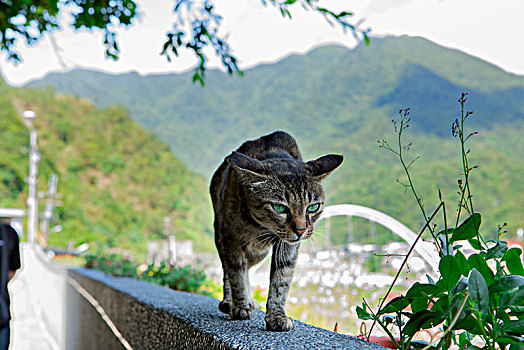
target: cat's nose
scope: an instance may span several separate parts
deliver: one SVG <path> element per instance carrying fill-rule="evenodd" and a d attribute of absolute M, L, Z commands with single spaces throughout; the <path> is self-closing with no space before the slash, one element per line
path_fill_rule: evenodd
<path fill-rule="evenodd" d="M 303 235 L 306 231 L 306 228 L 297 228 L 296 227 L 295 232 L 299 237 Z"/>

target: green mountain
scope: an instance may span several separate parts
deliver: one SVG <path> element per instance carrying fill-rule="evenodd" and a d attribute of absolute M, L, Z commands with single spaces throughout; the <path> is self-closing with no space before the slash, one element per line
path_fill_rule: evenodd
<path fill-rule="evenodd" d="M 244 78 L 232 78 L 215 71 L 207 72 L 205 88 L 191 82 L 190 73 L 141 76 L 135 73 L 116 75 L 84 70 L 75 70 L 65 74 L 51 74 L 32 86 L 52 85 L 56 90 L 88 98 L 101 106 L 119 104 L 130 110 L 132 118 L 169 144 L 173 152 L 192 169 L 209 178 L 222 159 L 246 139 L 254 138 L 277 129 L 288 131 L 296 137 L 306 158 L 313 158 L 329 152 L 345 154 L 345 163 L 327 181 L 330 203 L 349 203 L 365 205 L 392 215 L 417 231 L 422 221 L 415 203 L 394 180 L 402 177 L 402 169 L 392 154 L 378 148 L 377 140 L 386 139 L 394 141 L 395 137 L 390 120 L 396 117 L 399 109 L 410 107 L 413 119 L 407 138 L 414 143 L 410 153 L 422 156 L 413 167 L 415 182 L 429 212 L 438 203 L 437 188 L 441 188 L 450 205 L 456 202 L 457 179 L 460 175 L 459 145 L 450 132 L 452 123 L 461 113 L 457 101 L 462 91 L 470 91 L 468 107 L 476 112 L 470 119 L 470 131 L 481 131 L 467 143 L 472 149 L 472 162 L 480 167 L 473 172 L 473 187 L 477 210 L 483 213 L 483 229 L 495 234 L 498 225 L 508 221 L 511 233 L 524 224 L 520 211 L 524 206 L 524 112 L 522 101 L 524 97 L 524 78 L 509 74 L 494 66 L 456 50 L 446 49 L 421 38 L 390 37 L 373 40 L 370 47 L 360 46 L 351 50 L 334 46 L 322 47 L 301 56 L 292 56 L 273 64 L 262 65 L 246 71 Z M 368 231 L 363 222 L 357 229 L 363 233 Z M 344 236 L 340 233 L 334 241 L 342 242 Z"/>
<path fill-rule="evenodd" d="M 25 207 L 26 191 L 24 180 L 28 173 L 28 160 L 27 149 L 29 134 L 20 117 L 22 110 L 31 109 L 38 113 L 35 122 L 41 159 L 39 166 L 39 191 L 45 191 L 48 174 L 55 173 L 60 177 L 58 191 L 63 194 L 62 205 L 56 208 L 58 222 L 64 227 L 62 232 L 51 235 L 49 243 L 53 245 L 66 246 L 73 240 L 78 244 L 88 241 L 94 249 L 114 246 L 134 250 L 143 255 L 146 249 L 146 240 L 162 238 L 164 216 L 171 217 L 175 233 L 179 239 L 194 239 L 196 249 L 212 249 L 210 205 L 206 183 L 202 177 L 192 172 L 170 152 L 169 147 L 129 118 L 129 113 L 121 107 L 112 106 L 102 109 L 95 107 L 91 101 L 54 93 L 53 89 L 9 88 L 0 80 L 0 178 L 0 207 Z"/>

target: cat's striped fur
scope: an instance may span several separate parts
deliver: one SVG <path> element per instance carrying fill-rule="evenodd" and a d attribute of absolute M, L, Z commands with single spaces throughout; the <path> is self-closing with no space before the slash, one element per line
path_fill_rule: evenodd
<path fill-rule="evenodd" d="M 293 320 L 287 317 L 285 311 L 285 303 L 292 278 L 300 242 L 313 234 L 313 225 L 323 211 L 324 195 L 320 181 L 342 163 L 342 155 L 328 155 L 309 162 L 303 162 L 296 142 L 289 134 L 282 132 L 275 132 L 252 141 L 248 141 L 226 158 L 212 177 L 210 190 L 215 214 L 215 240 L 224 272 L 224 298 L 218 308 L 223 312 L 229 314 L 230 319 L 250 320 L 256 303 L 251 298 L 249 292 L 248 269 L 263 259 L 272 250 L 269 294 L 267 302 L 266 326 L 269 331 L 287 331 L 294 328 Z"/>

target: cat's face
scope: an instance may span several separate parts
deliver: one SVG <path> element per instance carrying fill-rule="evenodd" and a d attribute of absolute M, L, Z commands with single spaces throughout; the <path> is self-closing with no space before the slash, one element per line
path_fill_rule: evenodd
<path fill-rule="evenodd" d="M 275 233 L 280 239 L 293 244 L 309 238 L 313 234 L 315 222 L 320 218 L 324 205 L 324 195 L 320 180 L 342 163 L 342 157 L 331 159 L 320 160 L 321 165 L 318 160 L 306 163 L 293 160 L 282 159 L 261 161 L 241 155 L 230 158 L 230 162 L 239 171 L 248 201 L 250 214 L 256 222 L 270 231 Z"/>
<path fill-rule="evenodd" d="M 321 185 L 308 178 L 295 176 L 287 179 L 277 178 L 270 178 L 248 184 L 247 196 L 250 202 L 250 211 L 253 218 L 262 226 L 275 233 L 280 239 L 290 243 L 297 243 L 310 237 L 313 233 L 313 225 L 318 219 L 323 210 L 324 196 Z"/>

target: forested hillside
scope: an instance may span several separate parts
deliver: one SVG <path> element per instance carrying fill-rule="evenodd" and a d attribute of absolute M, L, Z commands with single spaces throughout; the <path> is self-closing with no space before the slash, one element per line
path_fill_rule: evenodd
<path fill-rule="evenodd" d="M 210 205 L 207 192 L 208 187 L 203 177 L 192 172 L 171 153 L 168 146 L 129 118 L 129 113 L 121 107 L 97 108 L 89 100 L 63 95 L 56 95 L 52 89 L 9 88 L 0 80 L 0 203 L 2 207 L 25 207 L 27 189 L 24 182 L 28 172 L 28 153 L 29 134 L 20 117 L 22 110 L 31 109 L 37 112 L 35 123 L 38 133 L 38 142 L 41 159 L 39 169 L 39 191 L 46 191 L 48 174 L 55 173 L 60 176 L 58 190 L 62 195 L 62 205 L 56 209 L 57 217 L 53 223 L 63 225 L 63 231 L 52 235 L 49 244 L 66 247 L 72 238 L 76 245 L 88 241 L 94 249 L 114 246 L 134 250 L 143 255 L 146 248 L 146 240 L 162 238 L 163 220 L 165 215 L 173 220 L 173 229 L 179 239 L 193 239 L 197 249 L 208 249 L 212 248 Z"/>
<path fill-rule="evenodd" d="M 131 110 L 131 117 L 170 145 L 173 152 L 190 167 L 209 178 L 214 169 L 230 151 L 246 140 L 279 129 L 292 133 L 301 145 L 305 158 L 313 158 L 328 152 L 345 154 L 345 163 L 327 181 L 330 203 L 349 203 L 365 205 L 392 215 L 415 230 L 420 226 L 421 218 L 416 205 L 395 180 L 402 176 L 401 168 L 392 154 L 378 148 L 377 139 L 395 139 L 391 122 L 401 108 L 411 107 L 413 120 L 407 138 L 414 143 L 410 151 L 413 157 L 422 155 L 413 167 L 415 182 L 429 211 L 438 202 L 437 189 L 441 188 L 450 205 L 455 202 L 457 180 L 460 175 L 459 145 L 451 135 L 451 124 L 460 114 L 460 105 L 456 102 L 462 91 L 470 91 L 468 107 L 476 112 L 470 119 L 470 131 L 481 131 L 467 143 L 472 148 L 471 161 L 480 168 L 474 170 L 472 183 L 478 210 L 483 213 L 483 230 L 495 234 L 498 224 L 508 222 L 511 234 L 524 225 L 524 219 L 520 213 L 524 205 L 524 111 L 524 78 L 509 74 L 492 65 L 458 51 L 443 48 L 421 38 L 393 37 L 373 40 L 370 47 L 361 46 L 351 50 L 340 47 L 322 47 L 302 56 L 292 56 L 274 64 L 263 65 L 247 71 L 244 78 L 230 78 L 218 72 L 208 72 L 205 88 L 191 82 L 189 74 L 154 75 L 142 77 L 135 73 L 112 75 L 99 72 L 77 70 L 64 74 L 52 74 L 34 85 L 52 85 L 59 91 L 89 98 L 102 106 L 118 103 Z M 342 242 L 343 235 L 334 238 Z"/>

